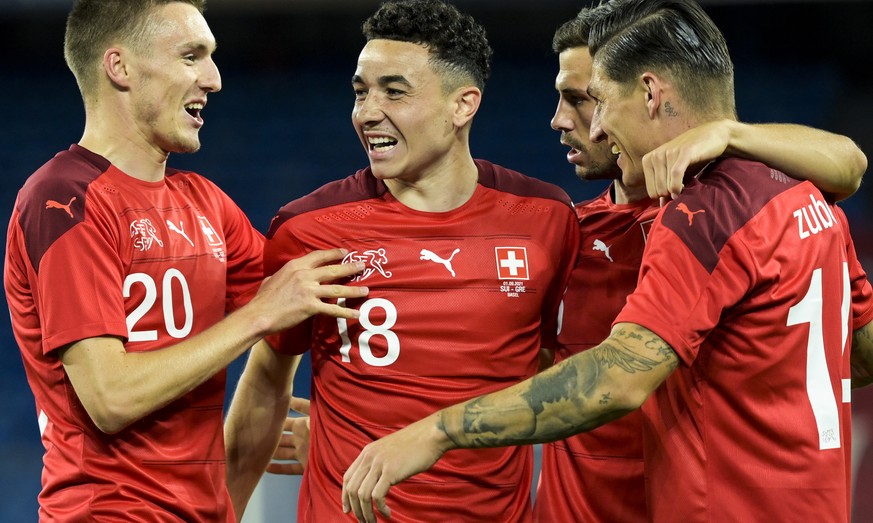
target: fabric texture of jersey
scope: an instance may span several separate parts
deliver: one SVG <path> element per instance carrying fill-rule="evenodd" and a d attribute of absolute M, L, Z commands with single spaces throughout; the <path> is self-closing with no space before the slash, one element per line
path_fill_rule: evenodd
<path fill-rule="evenodd" d="M 848 522 L 850 420 L 849 393 L 851 331 L 873 320 L 870 286 L 854 252 L 844 214 L 808 182 L 799 182 L 757 162 L 726 158 L 713 164 L 664 209 L 654 224 L 644 258 L 638 287 L 615 322 L 633 322 L 652 330 L 674 349 L 682 363 L 643 406 L 644 450 L 651 516 L 654 521 L 783 521 Z"/>
<path fill-rule="evenodd" d="M 541 474 L 534 504 L 534 520 L 539 523 L 601 522 L 605 523 L 646 521 L 646 513 L 642 431 L 639 410 L 591 431 L 543 446 Z M 576 206 L 580 229 L 580 251 L 566 292 L 564 296 L 556 362 L 598 345 L 609 336 L 611 324 L 624 305 L 629 294 L 635 289 L 647 236 L 660 207 L 648 200 L 627 204 L 616 204 L 608 190 L 597 198 Z"/>
<path fill-rule="evenodd" d="M 262 277 L 263 236 L 253 229 L 241 210 L 213 184 L 195 173 L 168 170 L 164 181 L 151 183 L 129 177 L 100 156 L 76 145 L 60 153 L 29 178 L 19 193 L 8 231 L 4 282 L 15 334 L 35 400 L 45 454 L 40 501 L 40 521 L 104 521 L 149 522 L 234 520 L 225 484 L 225 459 L 222 428 L 225 374 L 221 372 L 185 396 L 115 434 L 105 434 L 96 427 L 80 403 L 59 359 L 58 349 L 81 339 L 103 336 L 121 337 L 127 352 L 151 351 L 165 347 L 202 332 L 249 299 Z"/>
<path fill-rule="evenodd" d="M 397 201 L 367 168 L 285 206 L 275 218 L 267 237 L 265 273 L 275 272 L 284 262 L 316 249 L 342 247 L 349 250 L 348 260 L 365 260 L 367 269 L 352 281 L 370 287 L 369 297 L 346 303 L 362 312 L 358 321 L 320 317 L 282 334 L 273 344 L 283 353 L 301 353 L 311 349 L 313 371 L 310 457 L 303 480 L 299 519 L 308 522 L 355 520 L 341 511 L 342 476 L 366 444 L 444 407 L 521 381 L 536 372 L 540 346 L 555 347 L 557 311 L 578 247 L 578 227 L 569 198 L 557 187 L 477 159 L 480 182 L 469 201 L 457 209 L 440 213 L 416 212 Z M 446 454 L 433 469 L 393 487 L 388 497 L 393 521 L 529 521 L 532 454 L 529 446 L 503 449 L 458 450 Z"/>

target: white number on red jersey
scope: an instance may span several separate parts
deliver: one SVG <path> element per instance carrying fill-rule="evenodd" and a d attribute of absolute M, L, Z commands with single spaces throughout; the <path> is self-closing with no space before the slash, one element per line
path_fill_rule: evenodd
<path fill-rule="evenodd" d="M 393 303 L 386 299 L 377 298 L 365 301 L 360 308 L 359 322 L 364 329 L 358 337 L 357 342 L 362 361 L 370 366 L 383 367 L 393 364 L 400 356 L 400 342 L 398 336 L 391 329 L 397 322 L 397 310 Z M 352 343 L 349 336 L 347 320 L 338 317 L 337 321 L 339 334 L 343 342 L 340 351 L 343 362 L 351 362 L 351 355 Z M 380 357 L 375 356 L 370 347 L 370 340 L 375 336 L 384 337 L 387 344 L 387 351 L 385 355 Z M 385 321 L 376 326 L 371 319 L 371 313 L 376 307 L 385 311 Z M 338 305 L 344 306 L 346 300 L 342 298 L 338 300 Z"/>
<path fill-rule="evenodd" d="M 809 334 L 807 342 L 806 389 L 817 427 L 819 438 L 819 446 L 820 450 L 841 448 L 840 431 L 839 406 L 831 382 L 825 354 L 823 320 L 822 269 L 816 269 L 812 274 L 808 291 L 802 300 L 789 309 L 787 326 L 809 323 Z M 843 263 L 843 276 L 841 314 L 842 330 L 841 334 L 842 348 L 844 353 L 848 335 L 851 292 L 849 281 L 848 263 Z M 842 402 L 846 403 L 850 402 L 850 380 L 843 379 L 842 384 Z"/>
<path fill-rule="evenodd" d="M 193 308 L 189 286 L 183 274 L 178 269 L 169 269 L 164 275 L 162 283 L 162 309 L 166 330 L 173 338 L 180 339 L 184 338 L 191 332 L 193 325 Z M 137 330 L 136 325 L 155 305 L 158 300 L 158 294 L 156 282 L 150 275 L 143 273 L 132 273 L 126 277 L 123 288 L 123 294 L 124 298 L 130 298 L 132 286 L 137 283 L 145 287 L 145 295 L 143 300 L 130 314 L 126 319 L 128 331 L 128 341 L 132 342 L 149 341 L 156 341 L 158 337 L 157 330 Z M 174 300 L 173 284 L 174 280 L 178 281 L 181 291 L 181 298 L 185 313 L 185 317 L 181 328 L 177 326 L 173 304 Z"/>

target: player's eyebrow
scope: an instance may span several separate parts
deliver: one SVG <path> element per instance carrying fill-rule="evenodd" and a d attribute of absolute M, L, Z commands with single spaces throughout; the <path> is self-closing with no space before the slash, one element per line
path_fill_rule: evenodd
<path fill-rule="evenodd" d="M 387 75 L 379 77 L 377 81 L 379 86 L 384 87 L 390 84 L 395 83 L 399 83 L 407 86 L 412 88 L 412 84 L 402 75 Z M 352 83 L 365 83 L 363 79 L 360 75 L 353 75 L 352 79 Z"/>

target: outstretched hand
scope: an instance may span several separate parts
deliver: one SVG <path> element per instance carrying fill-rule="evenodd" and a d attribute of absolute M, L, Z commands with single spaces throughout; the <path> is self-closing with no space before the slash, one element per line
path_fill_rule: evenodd
<path fill-rule="evenodd" d="M 302 475 L 308 459 L 310 432 L 309 423 L 310 403 L 308 399 L 292 397 L 290 405 L 291 409 L 303 416 L 288 416 L 284 422 L 283 431 L 279 444 L 273 455 L 271 463 L 267 467 L 266 471 L 273 474 L 292 475 Z"/>
<path fill-rule="evenodd" d="M 270 277 L 265 279 L 249 306 L 257 308 L 259 320 L 268 320 L 267 333 L 274 333 L 294 326 L 314 315 L 319 314 L 348 319 L 357 318 L 360 313 L 356 310 L 327 301 L 342 298 L 357 298 L 366 296 L 369 290 L 365 286 L 349 286 L 333 283 L 355 275 L 365 268 L 363 262 L 326 264 L 342 260 L 347 253 L 344 249 L 331 249 L 333 250 L 314 251 L 288 262 Z"/>
<path fill-rule="evenodd" d="M 359 522 L 376 523 L 377 519 L 373 505 L 385 518 L 390 518 L 391 511 L 386 502 L 388 492 L 392 486 L 416 474 L 427 470 L 434 465 L 447 449 L 439 443 L 446 436 L 438 430 L 439 415 L 435 414 L 367 445 L 346 472 L 343 478 L 342 503 L 344 513 L 353 512 Z"/>

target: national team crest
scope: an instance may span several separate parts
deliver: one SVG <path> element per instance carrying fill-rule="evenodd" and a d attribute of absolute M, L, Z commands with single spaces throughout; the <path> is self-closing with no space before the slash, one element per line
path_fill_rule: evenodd
<path fill-rule="evenodd" d="M 527 254 L 525 247 L 496 247 L 495 249 L 498 277 L 501 280 L 529 280 L 529 270 Z"/>
<path fill-rule="evenodd" d="M 391 278 L 393 274 L 390 270 L 386 270 L 384 266 L 388 264 L 388 259 L 386 249 L 381 248 L 377 249 L 372 249 L 361 252 L 353 251 L 348 253 L 342 261 L 344 263 L 365 262 L 366 266 L 362 273 L 354 277 L 351 281 L 358 282 L 365 280 L 377 273 L 386 278 Z"/>
<path fill-rule="evenodd" d="M 212 226 L 206 216 L 197 216 L 201 232 L 207 240 L 207 244 L 212 247 L 215 247 L 223 245 L 223 241 L 219 235 Z"/>
<path fill-rule="evenodd" d="M 641 227 L 644 243 L 647 243 L 648 239 L 654 220 L 655 219 L 651 219 L 639 223 L 640 227 Z"/>
<path fill-rule="evenodd" d="M 149 251 L 155 243 L 162 248 L 163 243 L 158 236 L 156 228 L 148 218 L 142 218 L 131 223 L 129 229 L 130 234 L 134 247 L 141 251 Z"/>

